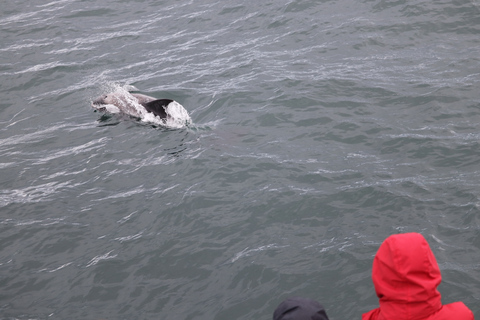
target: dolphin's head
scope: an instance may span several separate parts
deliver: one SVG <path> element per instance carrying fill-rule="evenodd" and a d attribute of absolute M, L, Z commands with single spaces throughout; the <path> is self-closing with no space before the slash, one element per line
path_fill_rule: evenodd
<path fill-rule="evenodd" d="M 108 93 L 110 94 L 105 94 L 97 98 L 93 101 L 92 102 L 92 107 L 101 112 L 109 111 L 114 113 L 118 112 L 118 108 L 119 100 L 117 96 L 113 93 Z"/>
<path fill-rule="evenodd" d="M 113 94 L 109 93 L 111 94 L 106 94 L 99 97 L 92 102 L 92 105 L 96 106 L 100 106 L 108 104 L 114 104 L 114 98 Z"/>

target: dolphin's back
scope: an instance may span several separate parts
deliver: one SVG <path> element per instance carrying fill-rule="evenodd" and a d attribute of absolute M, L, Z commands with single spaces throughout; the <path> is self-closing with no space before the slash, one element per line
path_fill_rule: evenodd
<path fill-rule="evenodd" d="M 130 94 L 137 99 L 138 103 L 144 106 L 147 103 L 155 100 L 158 99 L 150 96 L 149 96 L 141 94 Z"/>

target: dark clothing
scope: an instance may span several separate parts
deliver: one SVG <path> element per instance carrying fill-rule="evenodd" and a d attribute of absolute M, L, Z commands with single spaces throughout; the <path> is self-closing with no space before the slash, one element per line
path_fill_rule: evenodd
<path fill-rule="evenodd" d="M 441 294 L 436 290 L 441 281 L 441 274 L 436 260 L 426 240 L 421 234 L 414 233 L 392 235 L 385 240 L 380 247 L 374 259 L 372 270 L 372 278 L 379 301 L 380 307 L 363 314 L 362 320 L 474 320 L 473 314 L 461 301 L 445 305 L 441 304 Z"/>
<path fill-rule="evenodd" d="M 273 316 L 273 320 L 329 320 L 327 316 L 326 312 L 324 308 L 321 304 L 316 301 L 310 299 L 298 297 L 293 297 L 285 300 L 279 305 L 275 311 Z"/>

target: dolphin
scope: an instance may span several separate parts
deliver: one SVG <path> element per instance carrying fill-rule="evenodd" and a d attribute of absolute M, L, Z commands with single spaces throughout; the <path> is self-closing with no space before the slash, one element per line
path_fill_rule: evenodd
<path fill-rule="evenodd" d="M 123 113 L 140 119 L 147 122 L 154 122 L 169 126 L 179 127 L 191 122 L 190 117 L 182 105 L 175 101 L 170 99 L 159 99 L 142 94 L 131 93 L 124 89 L 118 89 L 116 91 L 103 95 L 92 101 L 92 107 L 101 112 L 116 113 Z"/>

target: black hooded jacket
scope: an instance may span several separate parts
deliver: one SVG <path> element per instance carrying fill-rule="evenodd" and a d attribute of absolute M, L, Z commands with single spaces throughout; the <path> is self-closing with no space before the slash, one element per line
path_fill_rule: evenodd
<path fill-rule="evenodd" d="M 293 297 L 285 300 L 281 303 L 274 312 L 273 320 L 329 320 L 325 310 L 321 304 L 314 300 L 298 297 Z"/>

